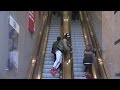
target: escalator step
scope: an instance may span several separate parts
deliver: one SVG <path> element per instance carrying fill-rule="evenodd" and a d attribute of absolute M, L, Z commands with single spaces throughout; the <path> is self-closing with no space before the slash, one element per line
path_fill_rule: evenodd
<path fill-rule="evenodd" d="M 50 73 L 43 73 L 42 76 L 44 78 L 55 78 L 53 77 L 58 78 L 59 78 L 60 74 L 59 76 L 59 73 L 55 73 L 57 74 L 54 76 L 49 72 Z"/>
<path fill-rule="evenodd" d="M 74 72 L 74 76 L 77 77 L 82 77 L 84 74 L 84 72 Z"/>
<path fill-rule="evenodd" d="M 74 79 L 86 79 L 86 77 L 74 77 Z"/>
<path fill-rule="evenodd" d="M 54 60 L 52 61 L 53 60 L 49 61 L 45 61 L 44 64 L 49 65 L 53 65 L 54 64 Z"/>
<path fill-rule="evenodd" d="M 84 68 L 73 68 L 74 72 L 84 72 Z"/>
<path fill-rule="evenodd" d="M 81 64 L 77 63 L 79 64 L 73 64 L 73 67 L 76 68 L 84 68 L 84 66 L 85 65 Z"/>

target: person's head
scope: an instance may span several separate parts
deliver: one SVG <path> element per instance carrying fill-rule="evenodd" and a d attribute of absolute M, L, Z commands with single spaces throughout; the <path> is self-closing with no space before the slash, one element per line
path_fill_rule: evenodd
<path fill-rule="evenodd" d="M 57 37 L 57 41 L 60 41 L 61 39 L 61 37 Z"/>
<path fill-rule="evenodd" d="M 64 36 L 64 38 L 69 39 L 70 37 L 69 33 L 65 33 Z"/>

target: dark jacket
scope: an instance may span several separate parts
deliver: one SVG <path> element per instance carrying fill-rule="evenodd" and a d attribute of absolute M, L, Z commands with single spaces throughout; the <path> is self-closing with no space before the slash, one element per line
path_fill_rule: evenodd
<path fill-rule="evenodd" d="M 84 52 L 84 57 L 83 61 L 84 65 L 85 63 L 89 63 L 92 64 L 93 60 L 92 56 L 93 52 L 92 49 L 87 50 L 86 48 Z"/>
<path fill-rule="evenodd" d="M 54 43 L 53 41 L 52 49 L 51 53 L 52 52 L 54 55 L 57 50 L 57 47 L 59 43 L 59 41 L 55 41 Z"/>
<path fill-rule="evenodd" d="M 54 55 L 56 51 L 59 50 L 62 52 L 64 51 L 64 46 L 62 42 L 63 41 L 55 41 L 52 46 L 52 51 L 51 51 Z"/>

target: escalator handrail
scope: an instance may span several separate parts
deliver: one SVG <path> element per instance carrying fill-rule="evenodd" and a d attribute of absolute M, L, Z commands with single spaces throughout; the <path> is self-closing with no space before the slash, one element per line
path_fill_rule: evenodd
<path fill-rule="evenodd" d="M 80 19 L 79 17 L 81 23 L 83 35 L 85 43 L 85 46 L 87 46 L 89 42 L 90 38 L 89 37 L 89 32 L 88 34 L 87 29 L 84 23 L 84 19 L 82 13 L 82 11 L 79 12 L 80 17 L 79 15 Z M 94 68 L 94 63 L 93 65 L 93 69 L 92 67 L 93 75 L 94 76 L 92 77 L 97 78 L 97 76 L 95 70 L 93 70 Z"/>
<path fill-rule="evenodd" d="M 100 46 L 98 42 L 97 44 L 98 41 L 96 40 L 98 39 L 92 36 L 91 39 L 92 39 L 96 42 L 91 42 L 96 44 L 94 45 L 95 47 L 96 48 L 97 48 L 96 52 L 98 53 L 97 57 L 98 65 L 100 66 L 100 70 L 103 77 L 103 79 L 108 79 L 108 77 L 104 66 L 103 59 L 102 55 L 99 49 L 100 49 L 99 45 Z M 92 32 L 95 36 L 95 32 L 94 34 L 93 29 L 91 26 L 92 26 L 90 22 L 90 17 L 89 19 L 87 12 L 86 15 L 88 20 L 87 24 L 88 22 L 88 26 L 91 33 Z M 91 34 L 90 33 L 90 35 L 91 35 Z"/>
<path fill-rule="evenodd" d="M 37 56 L 39 52 L 39 48 L 40 48 L 43 35 L 45 24 L 46 26 L 47 17 L 46 20 L 43 21 L 43 19 L 41 19 L 42 21 L 42 25 L 40 27 L 40 31 L 37 39 L 36 44 L 32 58 L 31 62 L 32 61 L 30 68 L 29 74 L 28 75 L 28 79 L 32 79 L 34 74 L 36 62 L 37 62 Z M 42 17 L 41 16 L 41 18 L 42 18 Z"/>
<path fill-rule="evenodd" d="M 39 63 L 37 75 L 37 79 L 42 79 L 42 75 L 44 62 L 45 58 L 44 60 L 45 56 L 45 53 L 47 45 L 48 37 L 49 29 L 51 18 L 51 12 L 49 12 L 48 15 L 45 27 L 44 28 L 44 33 L 43 40 L 44 42 L 42 44 L 43 47 L 40 52 L 41 54 L 39 57 L 40 62 Z"/>

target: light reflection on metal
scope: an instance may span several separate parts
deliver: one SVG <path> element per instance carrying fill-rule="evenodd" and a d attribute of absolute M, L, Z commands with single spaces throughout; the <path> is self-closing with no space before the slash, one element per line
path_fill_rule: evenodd
<path fill-rule="evenodd" d="M 86 38 L 87 38 L 86 34 L 85 37 Z"/>
<path fill-rule="evenodd" d="M 68 62 L 69 64 L 70 62 L 70 58 Z"/>
<path fill-rule="evenodd" d="M 95 73 L 94 75 L 94 79 L 97 79 L 97 77 Z"/>
<path fill-rule="evenodd" d="M 36 61 L 34 58 L 32 61 L 32 63 L 33 65 Z"/>
<path fill-rule="evenodd" d="M 68 19 L 64 19 L 64 21 L 68 21 Z"/>
<path fill-rule="evenodd" d="M 39 73 L 37 79 L 40 79 L 40 76 Z"/>
<path fill-rule="evenodd" d="M 100 58 L 98 59 L 101 65 L 102 64 L 103 64 L 102 60 Z"/>

